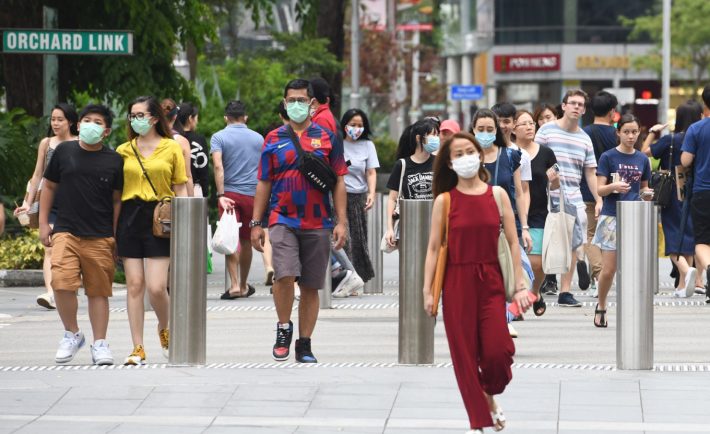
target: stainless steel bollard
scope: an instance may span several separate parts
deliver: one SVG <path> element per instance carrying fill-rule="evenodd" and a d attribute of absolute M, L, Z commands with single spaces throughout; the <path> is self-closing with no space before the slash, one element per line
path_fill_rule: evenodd
<path fill-rule="evenodd" d="M 332 309 L 332 267 L 331 258 L 329 257 L 324 284 L 323 283 L 323 288 L 319 290 L 319 301 L 320 309 Z"/>
<path fill-rule="evenodd" d="M 206 361 L 206 299 L 207 277 L 206 261 L 207 251 L 207 238 L 205 228 L 207 224 L 208 207 L 206 198 L 197 198 L 179 197 L 173 199 L 172 208 L 171 259 L 170 275 L 171 291 L 170 316 L 170 340 L 169 365 L 204 365 Z"/>
<path fill-rule="evenodd" d="M 399 276 L 399 335 L 398 358 L 400 364 L 431 364 L 434 360 L 434 330 L 435 320 L 426 314 L 423 307 L 423 297 L 422 292 L 424 276 L 424 265 L 429 236 L 432 207 L 433 202 L 429 200 L 400 200 L 400 207 Z"/>
<path fill-rule="evenodd" d="M 618 201 L 617 206 L 617 266 L 616 283 L 618 303 L 617 307 L 616 356 L 618 369 L 641 370 L 649 370 L 653 368 L 654 361 L 653 332 L 654 327 L 653 314 L 653 297 L 658 288 L 658 254 L 657 211 L 653 202 L 642 202 Z"/>
<path fill-rule="evenodd" d="M 373 266 L 374 276 L 372 279 L 365 283 L 364 293 L 370 294 L 383 292 L 383 253 L 380 249 L 380 242 L 384 232 L 383 227 L 384 216 L 383 211 L 387 207 L 383 206 L 383 194 L 376 193 L 373 207 L 367 213 L 368 247 L 370 258 Z"/>

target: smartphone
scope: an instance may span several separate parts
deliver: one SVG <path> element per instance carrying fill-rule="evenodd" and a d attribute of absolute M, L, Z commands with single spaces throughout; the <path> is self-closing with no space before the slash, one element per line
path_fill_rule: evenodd
<path fill-rule="evenodd" d="M 560 172 L 559 166 L 556 162 L 552 167 L 555 172 L 558 173 Z"/>
<path fill-rule="evenodd" d="M 514 302 L 511 302 L 508 307 L 508 311 L 513 315 L 516 317 L 520 315 L 520 310 L 519 312 L 518 304 Z M 538 299 L 538 295 L 529 290 L 525 291 L 527 292 L 528 299 L 531 304 L 537 301 Z"/>

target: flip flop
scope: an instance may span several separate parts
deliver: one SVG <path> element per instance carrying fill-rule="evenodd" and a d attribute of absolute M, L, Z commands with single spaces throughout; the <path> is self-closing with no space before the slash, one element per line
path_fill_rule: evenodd
<path fill-rule="evenodd" d="M 232 295 L 227 289 L 220 297 L 221 299 L 226 300 L 231 300 L 239 298 L 247 298 L 254 294 L 255 292 L 255 288 L 251 285 L 247 284 L 248 289 L 247 293 L 244 295 L 239 294 L 237 295 Z"/>
<path fill-rule="evenodd" d="M 536 317 L 537 316 L 542 316 L 546 311 L 546 304 L 543 298 L 541 293 L 538 300 L 533 303 L 533 311 Z"/>
<path fill-rule="evenodd" d="M 248 288 L 247 294 L 240 297 L 248 298 L 255 293 L 255 288 L 251 285 L 248 284 L 247 286 Z"/>

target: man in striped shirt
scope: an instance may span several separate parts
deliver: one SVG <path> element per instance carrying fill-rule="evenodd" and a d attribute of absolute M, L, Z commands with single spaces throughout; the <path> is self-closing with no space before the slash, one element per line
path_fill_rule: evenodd
<path fill-rule="evenodd" d="M 579 248 L 583 242 L 587 224 L 586 208 L 580 189 L 581 180 L 584 175 L 596 203 L 595 214 L 599 214 L 602 204 L 602 200 L 597 193 L 597 184 L 595 170 L 597 165 L 591 139 L 579 126 L 579 121 L 584 113 L 588 98 L 587 94 L 581 90 L 570 90 L 564 96 L 561 107 L 564 113 L 562 118 L 544 125 L 537 132 L 535 141 L 541 145 L 549 147 L 555 153 L 560 171 L 560 182 L 565 194 L 565 200 L 577 208 L 577 219 L 575 224 L 573 240 L 575 245 L 570 246 L 573 250 L 572 261 L 569 270 L 563 277 L 558 302 L 560 306 L 569 307 L 580 307 L 581 305 L 569 291 L 577 260 L 583 260 L 584 256 L 583 250 Z M 559 198 L 559 192 L 551 192 L 552 199 Z"/>

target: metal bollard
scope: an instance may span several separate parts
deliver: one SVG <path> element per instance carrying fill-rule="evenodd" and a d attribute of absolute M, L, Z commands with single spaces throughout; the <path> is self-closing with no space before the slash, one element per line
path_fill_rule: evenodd
<path fill-rule="evenodd" d="M 434 330 L 435 320 L 424 312 L 422 291 L 424 276 L 424 265 L 428 242 L 433 200 L 400 200 L 400 206 L 399 277 L 399 334 L 398 359 L 400 364 L 431 364 L 434 360 Z"/>
<path fill-rule="evenodd" d="M 179 197 L 172 200 L 171 266 L 170 271 L 171 292 L 170 315 L 170 334 L 169 365 L 204 365 L 206 361 L 206 299 L 207 277 L 206 268 L 207 242 L 206 230 L 208 207 L 206 198 L 197 198 Z"/>
<path fill-rule="evenodd" d="M 332 309 L 332 266 L 331 259 L 329 256 L 328 262 L 324 284 L 322 289 L 319 289 L 319 297 L 320 309 Z"/>
<path fill-rule="evenodd" d="M 383 232 L 383 208 L 386 209 L 383 205 L 383 195 L 380 193 L 376 193 L 373 207 L 367 213 L 368 248 L 374 272 L 374 277 L 365 284 L 364 293 L 370 294 L 383 292 L 383 253 L 380 249 L 380 243 Z"/>
<path fill-rule="evenodd" d="M 617 272 L 616 276 L 618 305 L 617 306 L 616 356 L 618 369 L 641 370 L 649 370 L 653 368 L 653 332 L 653 297 L 658 288 L 658 254 L 657 211 L 653 202 L 644 202 L 618 201 L 617 206 Z"/>

